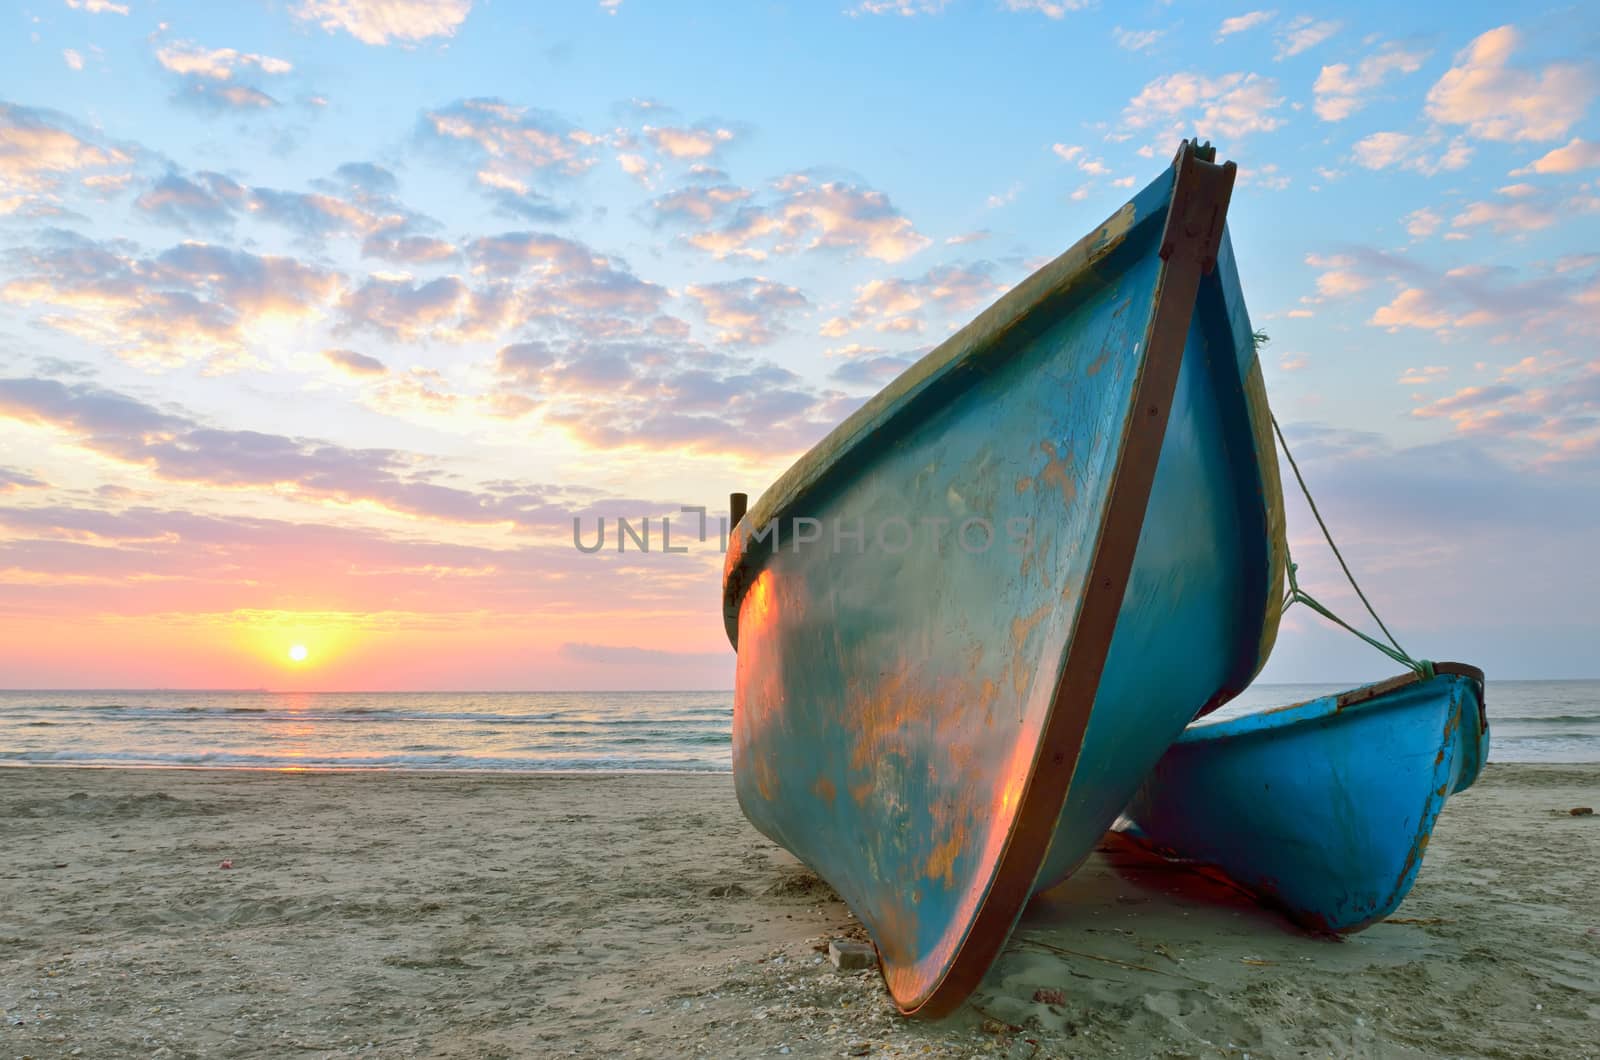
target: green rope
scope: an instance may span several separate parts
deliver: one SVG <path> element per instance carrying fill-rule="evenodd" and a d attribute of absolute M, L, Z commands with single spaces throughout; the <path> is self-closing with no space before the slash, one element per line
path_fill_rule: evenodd
<path fill-rule="evenodd" d="M 1372 646 L 1396 662 L 1413 670 L 1426 679 L 1434 676 L 1434 667 L 1431 661 L 1414 659 L 1406 653 L 1373 608 L 1354 577 L 1320 514 L 1274 415 L 1271 419 L 1273 429 L 1309 507 L 1326 541 L 1359 599 L 1388 640 L 1386 644 L 1358 630 L 1336 615 L 1299 586 L 1297 579 L 1298 564 L 1293 563 L 1286 544 L 1286 565 L 1289 587 L 1282 604 L 1284 610 L 1298 601 Z"/>

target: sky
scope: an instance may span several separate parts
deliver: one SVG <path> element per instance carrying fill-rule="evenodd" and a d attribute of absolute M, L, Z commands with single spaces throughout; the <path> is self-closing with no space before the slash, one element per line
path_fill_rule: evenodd
<path fill-rule="evenodd" d="M 1011 286 L 1094 227 L 1161 170 L 1184 135 L 1208 138 L 1241 166 L 1229 226 L 1273 404 L 1330 526 L 1381 614 L 1413 655 L 1476 662 L 1497 678 L 1600 677 L 1600 351 L 1600 9 L 1579 4 L 1354 4 L 1280 7 L 1151 0 L 898 0 L 690 5 L 646 0 L 292 0 L 231 4 L 37 0 L 8 7 L 0 67 L 0 687 L 191 687 L 497 689 L 730 688 L 734 658 L 722 631 L 716 522 L 732 489 L 756 495 L 834 424 Z M 1263 681 L 1351 681 L 1386 676 L 1393 664 L 1299 608 L 1288 616 Z M 1304 585 L 1344 615 L 1359 609 L 1301 502 L 1290 497 L 1290 542 Z M 579 552 L 572 528 L 653 516 L 656 550 Z M 677 553 L 659 551 L 660 516 L 671 514 Z M 707 541 L 684 506 L 710 509 Z"/>

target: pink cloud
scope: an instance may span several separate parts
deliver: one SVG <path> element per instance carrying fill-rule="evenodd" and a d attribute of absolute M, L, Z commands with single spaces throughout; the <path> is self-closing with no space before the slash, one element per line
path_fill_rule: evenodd
<path fill-rule="evenodd" d="M 1582 116 L 1595 94 L 1595 79 L 1591 69 L 1575 63 L 1551 63 L 1536 72 L 1511 65 L 1511 58 L 1521 39 L 1515 27 L 1507 25 L 1483 33 L 1455 56 L 1455 65 L 1428 91 L 1426 115 L 1438 123 L 1466 125 L 1471 136 L 1498 141 L 1542 141 L 1555 139 L 1565 134 Z"/>
<path fill-rule="evenodd" d="M 1574 138 L 1567 145 L 1552 150 L 1527 166 L 1512 171 L 1512 175 L 1543 174 L 1562 174 L 1576 172 L 1583 169 L 1600 167 L 1600 143 Z"/>
<path fill-rule="evenodd" d="M 344 280 L 339 274 L 283 256 L 261 255 L 200 242 L 183 242 L 155 256 L 144 256 L 122 241 L 101 243 L 68 233 L 56 233 L 52 243 L 20 253 L 19 277 L 0 287 L 0 301 L 53 309 L 39 319 L 57 330 L 87 339 L 130 359 L 168 365 L 196 359 L 222 363 L 248 355 L 247 329 L 257 323 L 275 319 L 299 320 L 318 316 L 340 293 Z"/>
<path fill-rule="evenodd" d="M 770 343 L 785 330 L 785 319 L 790 313 L 810 307 L 809 301 L 798 289 L 759 276 L 734 281 L 689 285 L 684 292 L 698 303 L 707 323 L 719 329 L 718 341 L 729 345 L 752 346 Z"/>
<path fill-rule="evenodd" d="M 1285 100 L 1277 94 L 1277 82 L 1255 74 L 1231 73 L 1213 77 L 1184 72 L 1168 75 L 1150 82 L 1124 107 L 1123 116 L 1127 124 L 1137 130 L 1166 124 L 1181 134 L 1192 128 L 1204 130 L 1207 135 L 1240 139 L 1252 133 L 1274 131 L 1285 122 L 1277 113 Z"/>
<path fill-rule="evenodd" d="M 392 43 L 411 46 L 431 38 L 453 36 L 472 9 L 472 0 L 298 0 L 290 10 L 297 19 L 316 24 L 328 32 L 342 31 L 366 44 L 380 46 Z"/>
<path fill-rule="evenodd" d="M 652 206 L 663 221 L 710 214 L 721 218 L 720 223 L 685 236 L 686 243 L 720 258 L 739 257 L 760 261 L 770 257 L 820 249 L 833 249 L 889 262 L 905 260 L 931 244 L 882 192 L 839 181 L 827 181 L 796 172 L 773 183 L 771 200 L 757 205 L 749 194 L 722 193 L 721 201 L 693 192 L 660 198 Z"/>
<path fill-rule="evenodd" d="M 1313 87 L 1315 112 L 1320 119 L 1332 122 L 1341 121 L 1365 107 L 1371 94 L 1392 77 L 1417 72 L 1427 57 L 1426 52 L 1412 52 L 1390 45 L 1364 58 L 1353 69 L 1349 64 L 1341 63 L 1323 66 Z"/>

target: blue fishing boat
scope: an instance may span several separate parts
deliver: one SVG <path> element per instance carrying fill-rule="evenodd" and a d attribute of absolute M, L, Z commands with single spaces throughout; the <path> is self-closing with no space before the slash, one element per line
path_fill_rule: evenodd
<path fill-rule="evenodd" d="M 1164 755 L 1127 808 L 1125 832 L 1165 856 L 1216 870 L 1313 931 L 1355 932 L 1393 913 L 1412 886 L 1436 821 L 1448 797 L 1475 782 L 1488 750 L 1482 671 L 1460 664 L 1438 663 L 1383 682 L 1273 710 L 1192 725 Z"/>
<path fill-rule="evenodd" d="M 1269 412 L 1225 222 L 1236 167 L 1187 140 L 1168 169 L 1069 250 L 1033 274 L 846 419 L 746 510 L 738 494 L 723 581 L 724 626 L 738 654 L 732 755 L 738 800 L 750 822 L 830 882 L 873 936 L 887 988 L 902 1011 L 939 1016 L 963 1001 L 1002 947 L 1027 899 L 1081 864 L 1168 746 L 1197 714 L 1243 690 L 1268 654 L 1277 630 L 1286 550 Z"/>

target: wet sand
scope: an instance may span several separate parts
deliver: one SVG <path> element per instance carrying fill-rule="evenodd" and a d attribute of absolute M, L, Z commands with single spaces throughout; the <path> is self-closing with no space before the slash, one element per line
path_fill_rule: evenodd
<path fill-rule="evenodd" d="M 875 973 L 838 974 L 821 954 L 828 938 L 863 934 L 829 888 L 744 822 L 726 776 L 566 776 L 427 774 L 320 774 L 0 768 L 0 1056 L 317 1057 L 1210 1056 L 1600 1056 L 1600 816 L 1570 817 L 1571 806 L 1600 806 L 1600 768 L 1496 764 L 1446 807 L 1414 891 L 1392 919 L 1342 943 L 1309 936 L 1237 894 L 1111 840 L 1074 879 L 1035 900 L 971 1004 L 938 1024 L 898 1018 Z"/>

